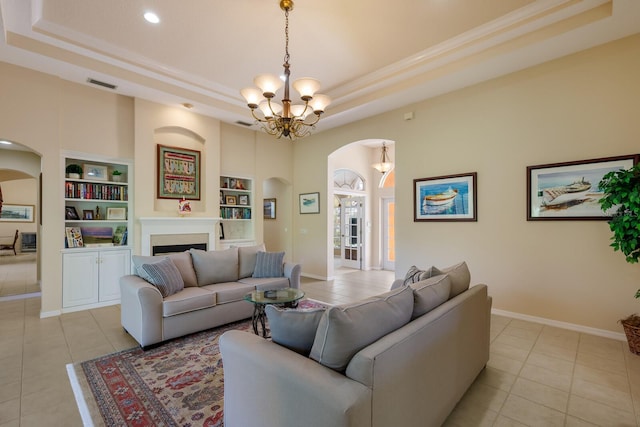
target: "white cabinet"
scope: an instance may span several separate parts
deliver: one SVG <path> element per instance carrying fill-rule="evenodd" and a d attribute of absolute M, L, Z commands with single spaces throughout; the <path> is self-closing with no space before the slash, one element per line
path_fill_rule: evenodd
<path fill-rule="evenodd" d="M 70 251 L 63 254 L 63 309 L 88 309 L 108 305 L 119 302 L 120 295 L 119 288 L 119 278 L 131 272 L 131 254 L 129 249 L 115 249 L 81 250 Z"/>

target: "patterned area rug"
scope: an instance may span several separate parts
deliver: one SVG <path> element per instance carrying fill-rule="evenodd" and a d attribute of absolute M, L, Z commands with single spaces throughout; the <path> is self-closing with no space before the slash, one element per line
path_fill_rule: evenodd
<path fill-rule="evenodd" d="M 172 340 L 154 349 L 143 351 L 138 347 L 88 361 L 66 366 L 84 424 L 98 426 L 179 426 L 190 427 L 203 426 L 212 427 L 223 426 L 223 377 L 222 360 L 219 352 L 218 339 L 224 332 L 234 329 L 253 333 L 249 319 Z M 306 299 L 297 308 L 314 308 L 322 305 Z"/>

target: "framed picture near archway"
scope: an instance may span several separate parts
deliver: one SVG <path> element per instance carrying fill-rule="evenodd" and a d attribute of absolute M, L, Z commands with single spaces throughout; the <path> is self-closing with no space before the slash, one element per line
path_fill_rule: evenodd
<path fill-rule="evenodd" d="M 2 210 L 0 214 L 0 222 L 34 222 L 34 205 L 26 205 L 2 204 Z"/>
<path fill-rule="evenodd" d="M 276 199 L 274 198 L 268 198 L 263 200 L 263 215 L 264 219 L 276 219 Z"/>
<path fill-rule="evenodd" d="M 320 207 L 319 192 L 315 192 L 313 193 L 303 193 L 299 195 L 299 204 L 300 214 L 316 214 L 320 213 Z"/>
<path fill-rule="evenodd" d="M 157 198 L 174 199 L 200 200 L 200 180 L 201 176 L 200 167 L 200 151 L 165 146 L 158 144 L 157 147 Z"/>

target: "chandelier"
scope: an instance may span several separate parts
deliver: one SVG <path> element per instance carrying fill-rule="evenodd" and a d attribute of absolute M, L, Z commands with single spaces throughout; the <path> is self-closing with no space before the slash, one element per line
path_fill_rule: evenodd
<path fill-rule="evenodd" d="M 284 74 L 282 79 L 274 75 L 264 74 L 256 76 L 253 82 L 257 87 L 249 87 L 241 90 L 241 94 L 245 98 L 254 118 L 264 131 L 278 138 L 283 136 L 292 139 L 301 138 L 309 135 L 314 128 L 324 110 L 331 100 L 328 96 L 314 93 L 320 89 L 320 82 L 312 78 L 301 78 L 293 82 L 293 87 L 299 94 L 304 104 L 292 104 L 289 95 L 290 66 L 289 61 L 290 57 L 288 49 L 289 41 L 289 13 L 294 7 L 293 0 L 280 0 L 280 7 L 285 13 L 285 39 Z M 284 95 L 280 103 L 273 101 L 277 91 L 284 85 Z"/>
<path fill-rule="evenodd" d="M 393 165 L 389 156 L 387 152 L 388 149 L 385 142 L 383 142 L 381 154 L 381 159 L 379 163 L 375 163 L 371 166 L 380 172 L 384 174 L 392 169 Z"/>

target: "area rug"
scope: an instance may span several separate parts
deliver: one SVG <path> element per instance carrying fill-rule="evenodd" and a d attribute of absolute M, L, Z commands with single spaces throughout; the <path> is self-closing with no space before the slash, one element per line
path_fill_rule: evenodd
<path fill-rule="evenodd" d="M 252 333 L 251 320 L 249 319 L 172 340 L 156 348 L 144 351 L 138 347 L 79 363 L 66 366 L 83 422 L 85 426 L 176 426 L 193 427 L 200 426 L 214 427 L 223 426 L 223 377 L 222 360 L 219 352 L 218 339 L 224 332 L 234 329 Z M 308 299 L 299 303 L 298 309 L 319 307 L 323 305 Z"/>

